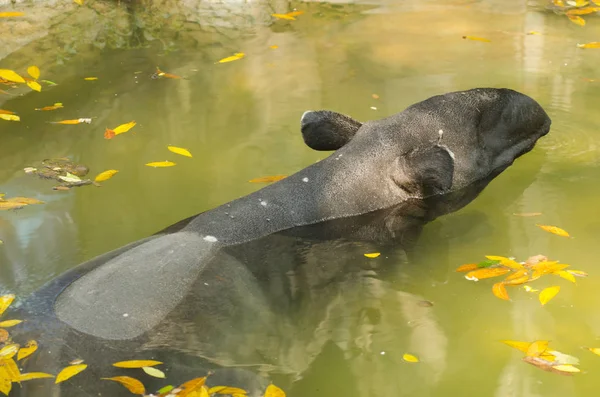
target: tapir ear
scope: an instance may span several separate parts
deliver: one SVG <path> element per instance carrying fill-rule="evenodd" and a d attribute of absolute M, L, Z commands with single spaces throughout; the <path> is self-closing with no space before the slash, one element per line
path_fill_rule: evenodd
<path fill-rule="evenodd" d="M 452 185 L 454 170 L 454 157 L 451 151 L 446 147 L 442 145 L 437 145 L 424 148 L 418 148 L 413 150 L 399 159 L 400 165 L 400 175 L 395 178 L 396 183 L 410 193 L 423 197 L 427 197 L 438 194 L 442 194 L 450 190 Z"/>
<path fill-rule="evenodd" d="M 302 115 L 301 122 L 301 130 L 305 143 L 314 150 L 325 151 L 337 150 L 350 141 L 362 124 L 362 123 L 342 114 L 330 111 L 307 111 Z"/>

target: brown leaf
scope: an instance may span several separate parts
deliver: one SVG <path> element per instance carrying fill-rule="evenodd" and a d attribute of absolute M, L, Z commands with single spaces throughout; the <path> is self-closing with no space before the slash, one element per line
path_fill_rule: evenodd
<path fill-rule="evenodd" d="M 186 382 L 179 387 L 182 390 L 176 395 L 179 397 L 192 397 L 192 393 L 200 390 L 205 383 L 207 377 L 203 377 L 199 378 L 196 378 Z"/>
<path fill-rule="evenodd" d="M 121 384 L 128 389 L 131 393 L 136 394 L 145 394 L 145 388 L 143 384 L 138 380 L 134 378 L 126 376 L 115 376 L 117 377 L 105 378 L 100 378 L 104 380 L 109 380 L 117 382 Z"/>
<path fill-rule="evenodd" d="M 476 264 L 464 264 L 460 266 L 454 271 L 459 272 L 465 272 L 474 270 L 478 269 L 478 265 Z"/>
<path fill-rule="evenodd" d="M 493 294 L 500 299 L 509 301 L 510 299 L 508 294 L 504 283 L 500 282 L 493 285 L 492 290 Z"/>
<path fill-rule="evenodd" d="M 570 237 L 569 233 L 565 231 L 565 230 L 555 226 L 535 224 L 535 225 L 546 231 L 563 237 Z"/>

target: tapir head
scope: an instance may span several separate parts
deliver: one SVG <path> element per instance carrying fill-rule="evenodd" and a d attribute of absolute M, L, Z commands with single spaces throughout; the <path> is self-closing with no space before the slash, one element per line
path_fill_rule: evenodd
<path fill-rule="evenodd" d="M 482 88 L 436 96 L 411 106 L 402 112 L 384 119 L 362 123 L 342 114 L 329 111 L 309 111 L 304 113 L 301 120 L 302 135 L 307 145 L 316 150 L 339 150 L 331 156 L 340 160 L 344 157 L 353 159 L 359 167 L 374 167 L 398 188 L 401 196 L 418 197 L 422 198 L 463 188 L 484 178 L 497 175 L 521 155 L 531 150 L 539 138 L 548 133 L 551 121 L 546 113 L 538 103 L 526 95 L 507 89 Z"/>

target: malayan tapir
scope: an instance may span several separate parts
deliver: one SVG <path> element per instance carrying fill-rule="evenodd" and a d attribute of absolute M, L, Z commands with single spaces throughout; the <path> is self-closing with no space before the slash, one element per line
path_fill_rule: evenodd
<path fill-rule="evenodd" d="M 18 315 L 27 321 L 12 333 L 15 341 L 38 340 L 41 349 L 24 364 L 24 372 L 57 372 L 75 358 L 85 359 L 89 369 L 58 386 L 46 380 L 26 381 L 15 393 L 27 396 L 107 396 L 130 395 L 122 386 L 99 378 L 120 375 L 142 377 L 110 366 L 113 362 L 131 359 L 160 359 L 168 370 L 168 382 L 144 378 L 149 390 L 215 372 L 208 381 L 246 388 L 251 395 L 260 395 L 272 377 L 285 376 L 293 382 L 301 379 L 324 349 L 335 349 L 341 358 L 335 367 L 346 368 L 357 379 L 356 361 L 370 350 L 367 336 L 350 335 L 347 321 L 392 322 L 407 316 L 420 318 L 419 333 L 427 335 L 427 344 L 442 353 L 444 336 L 427 308 L 415 304 L 415 296 L 392 288 L 377 276 L 390 268 L 375 266 L 361 254 L 390 247 L 408 247 L 416 240 L 423 225 L 439 216 L 457 210 L 474 199 L 489 182 L 522 155 L 531 150 L 538 139 L 548 133 L 551 121 L 541 106 L 530 97 L 508 89 L 481 88 L 435 96 L 384 119 L 362 123 L 344 115 L 329 111 L 307 111 L 301 118 L 302 137 L 310 148 L 333 152 L 329 157 L 261 190 L 182 221 L 154 235 L 88 261 L 53 279 L 25 301 Z M 380 314 L 379 301 L 389 293 L 399 304 L 397 317 Z M 362 395 L 358 386 L 339 395 Z M 327 395 L 311 388 L 310 396 Z M 392 393 L 381 391 L 377 395 L 400 395 Z"/>

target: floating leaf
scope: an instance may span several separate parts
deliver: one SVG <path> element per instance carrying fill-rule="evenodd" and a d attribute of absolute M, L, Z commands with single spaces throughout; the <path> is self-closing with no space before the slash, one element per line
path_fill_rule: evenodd
<path fill-rule="evenodd" d="M 32 354 L 38 349 L 38 345 L 36 341 L 34 340 L 29 340 L 31 341 L 27 342 L 26 346 L 21 348 L 18 352 L 17 359 L 18 360 L 24 359 Z"/>
<path fill-rule="evenodd" d="M 586 349 L 595 354 L 600 356 L 600 348 L 586 348 Z"/>
<path fill-rule="evenodd" d="M 209 395 L 214 393 L 219 394 L 227 394 L 231 395 L 238 394 L 247 394 L 247 391 L 243 389 L 233 387 L 223 386 L 214 386 L 209 389 L 208 392 Z"/>
<path fill-rule="evenodd" d="M 293 16 L 286 14 L 278 14 L 274 13 L 276 14 L 271 14 L 271 16 L 272 16 L 279 19 L 291 20 L 295 20 L 297 19 Z"/>
<path fill-rule="evenodd" d="M 553 357 L 551 361 L 555 361 L 555 364 L 564 364 L 579 365 L 579 359 L 576 357 L 556 351 L 552 350 L 548 350 L 541 356 L 543 357 L 547 354 Z"/>
<path fill-rule="evenodd" d="M 515 348 L 525 353 L 527 353 L 527 352 L 529 348 L 532 343 L 530 342 L 517 341 L 507 340 L 502 340 L 501 342 L 506 344 L 511 347 Z"/>
<path fill-rule="evenodd" d="M 152 162 L 144 164 L 147 166 L 154 167 L 168 167 L 175 166 L 176 164 L 176 163 L 169 161 L 162 161 L 160 162 Z"/>
<path fill-rule="evenodd" d="M 465 278 L 469 280 L 476 281 L 480 280 L 499 276 L 510 272 L 510 269 L 503 267 L 497 267 L 493 268 L 484 268 L 472 271 L 466 274 Z"/>
<path fill-rule="evenodd" d="M 9 338 L 9 332 L 4 329 L 0 329 L 0 343 L 5 343 Z"/>
<path fill-rule="evenodd" d="M 581 44 L 577 44 L 577 47 L 581 48 L 592 49 L 596 49 L 600 48 L 600 42 L 591 42 L 589 43 Z"/>
<path fill-rule="evenodd" d="M 222 59 L 217 62 L 219 63 L 223 63 L 235 61 L 241 59 L 245 56 L 245 54 L 240 52 L 241 53 L 236 53 L 233 55 Z"/>
<path fill-rule="evenodd" d="M 570 237 L 569 233 L 564 230 L 556 226 L 542 225 L 537 224 L 535 225 L 546 231 L 560 236 L 566 237 Z"/>
<path fill-rule="evenodd" d="M 525 34 L 529 35 L 541 35 L 541 33 L 537 31 L 530 31 Z"/>
<path fill-rule="evenodd" d="M 169 394 L 167 393 L 174 389 L 174 386 L 172 385 L 168 385 L 163 387 L 156 392 L 160 395 Z"/>
<path fill-rule="evenodd" d="M 454 271 L 459 272 L 465 272 L 475 270 L 479 267 L 477 264 L 464 264 L 460 266 Z"/>
<path fill-rule="evenodd" d="M 98 77 L 85 77 L 84 80 L 89 81 L 93 81 L 98 80 Z"/>
<path fill-rule="evenodd" d="M 105 378 L 100 378 L 104 380 L 109 380 L 117 382 L 121 384 L 128 389 L 131 393 L 136 394 L 145 394 L 145 388 L 143 384 L 137 379 L 126 376 L 115 376 L 117 377 Z"/>
<path fill-rule="evenodd" d="M 487 259 L 493 261 L 498 261 L 501 265 L 509 267 L 513 269 L 522 269 L 523 265 L 520 264 L 513 259 L 500 256 L 486 256 Z"/>
<path fill-rule="evenodd" d="M 492 293 L 497 297 L 500 299 L 509 301 L 510 299 L 504 283 L 503 282 L 499 282 L 499 283 L 494 284 L 492 288 Z"/>
<path fill-rule="evenodd" d="M 518 285 L 523 284 L 530 280 L 530 277 L 527 269 L 521 269 L 511 274 L 505 278 L 504 283 L 508 285 Z"/>
<path fill-rule="evenodd" d="M 74 125 L 84 123 L 91 124 L 92 120 L 91 118 L 81 118 L 79 119 L 62 120 L 60 121 L 54 122 L 50 122 L 48 123 L 55 124 Z"/>
<path fill-rule="evenodd" d="M 287 177 L 286 175 L 275 175 L 273 176 L 268 176 L 256 178 L 249 180 L 249 182 L 254 183 L 267 183 L 276 182 L 281 180 Z"/>
<path fill-rule="evenodd" d="M 168 146 L 168 150 L 174 153 L 179 154 L 183 156 L 190 157 L 192 157 L 192 154 L 186 149 L 174 146 Z"/>
<path fill-rule="evenodd" d="M 567 15 L 568 19 L 572 22 L 580 26 L 585 26 L 586 22 L 582 17 L 575 15 Z"/>
<path fill-rule="evenodd" d="M 283 390 L 273 384 L 270 384 L 267 388 L 265 392 L 264 397 L 286 397 L 286 396 Z"/>
<path fill-rule="evenodd" d="M 15 72 L 11 70 L 7 69 L 0 69 L 0 78 L 13 82 L 20 83 L 25 83 L 25 80 L 19 75 Z"/>
<path fill-rule="evenodd" d="M 27 70 L 27 73 L 32 77 L 37 80 L 40 76 L 40 69 L 36 66 L 29 66 Z"/>
<path fill-rule="evenodd" d="M 56 377 L 55 383 L 57 384 L 67 380 L 83 371 L 87 368 L 87 364 L 80 364 L 76 365 L 71 365 L 66 367 L 62 370 L 59 373 Z"/>
<path fill-rule="evenodd" d="M 58 176 L 58 178 L 65 182 L 74 183 L 81 182 L 81 178 L 75 175 L 68 172 L 67 172 L 66 176 Z"/>
<path fill-rule="evenodd" d="M 42 82 L 52 86 L 58 85 L 57 83 L 47 80 L 39 80 Z"/>
<path fill-rule="evenodd" d="M 0 359 L 4 360 L 9 359 L 16 355 L 20 347 L 18 344 L 8 344 L 10 345 L 6 345 L 1 349 L 0 350 Z"/>
<path fill-rule="evenodd" d="M 19 381 L 25 381 L 37 379 L 50 378 L 54 378 L 54 376 L 53 375 L 41 372 L 34 372 L 30 373 L 21 374 Z"/>
<path fill-rule="evenodd" d="M 8 202 L 13 202 L 30 205 L 31 204 L 45 204 L 45 202 L 37 199 L 24 197 L 13 197 L 5 200 L 3 201 Z"/>
<path fill-rule="evenodd" d="M 202 377 L 200 378 L 196 378 L 186 382 L 178 388 L 183 389 L 176 395 L 179 397 L 192 397 L 194 392 L 200 390 L 204 385 L 207 377 Z"/>
<path fill-rule="evenodd" d="M 16 113 L 8 110 L 0 109 L 0 114 L 7 114 L 11 115 Z"/>
<path fill-rule="evenodd" d="M 15 299 L 15 295 L 11 294 L 6 295 L 0 296 L 0 315 L 2 315 Z"/>
<path fill-rule="evenodd" d="M 10 392 L 12 387 L 12 383 L 11 381 L 8 373 L 4 366 L 0 366 L 0 392 L 1 392 L 8 396 Z"/>
<path fill-rule="evenodd" d="M 117 173 L 120 171 L 116 170 L 111 170 L 104 171 L 97 175 L 94 180 L 96 182 L 102 182 L 107 180 L 111 178 Z"/>
<path fill-rule="evenodd" d="M 471 40 L 475 41 L 486 42 L 490 42 L 492 41 L 486 38 L 474 36 L 462 36 L 463 39 Z"/>
<path fill-rule="evenodd" d="M 364 256 L 368 258 L 376 258 L 380 256 L 382 254 L 378 252 L 374 252 L 372 253 L 365 253 Z"/>
<path fill-rule="evenodd" d="M 129 360 L 127 361 L 122 361 L 112 364 L 113 366 L 121 368 L 135 368 L 152 367 L 158 365 L 163 364 L 162 362 L 153 360 Z"/>
<path fill-rule="evenodd" d="M 576 283 L 576 279 L 575 279 L 574 275 L 568 272 L 563 270 L 564 271 L 560 271 L 553 273 L 567 280 L 573 282 L 571 283 Z"/>
<path fill-rule="evenodd" d="M 35 110 L 40 111 L 49 111 L 58 109 L 63 108 L 63 104 L 61 103 L 56 103 L 53 105 L 40 108 L 36 108 Z"/>
<path fill-rule="evenodd" d="M 25 15 L 24 12 L 0 12 L 0 18 L 15 17 L 21 16 Z M 7 392 L 6 394 L 8 394 Z"/>
<path fill-rule="evenodd" d="M 286 15 L 294 17 L 304 14 L 304 11 L 298 10 L 296 11 L 294 11 L 286 13 Z"/>
<path fill-rule="evenodd" d="M 76 365 L 81 364 L 85 361 L 82 359 L 78 359 L 80 358 L 72 360 L 68 363 L 71 365 Z"/>
<path fill-rule="evenodd" d="M 478 268 L 485 268 L 490 267 L 496 265 L 498 265 L 500 262 L 496 260 L 488 260 L 480 262 L 477 265 Z"/>
<path fill-rule="evenodd" d="M 146 367 L 142 367 L 143 371 L 149 375 L 158 378 L 164 378 L 166 377 L 164 373 L 160 370 L 156 368 L 145 366 Z"/>
<path fill-rule="evenodd" d="M 41 88 L 42 88 L 40 84 L 36 81 L 27 81 L 26 84 L 33 90 L 39 92 L 41 92 Z"/>
<path fill-rule="evenodd" d="M 12 114 L 0 114 L 0 119 L 1 119 L 9 121 L 20 121 L 20 117 L 16 115 Z"/>
<path fill-rule="evenodd" d="M 404 361 L 412 363 L 416 363 L 420 361 L 417 357 L 411 354 L 405 353 L 402 358 L 403 358 Z"/>
<path fill-rule="evenodd" d="M 12 358 L 8 359 L 4 359 L 0 361 L 0 366 L 4 367 L 9 377 L 9 379 L 13 382 L 19 382 L 21 373 L 16 363 Z"/>
<path fill-rule="evenodd" d="M 572 9 L 567 11 L 566 14 L 569 15 L 585 15 L 593 13 L 600 11 L 600 7 L 583 7 L 585 8 Z"/>
<path fill-rule="evenodd" d="M 526 355 L 531 357 L 535 357 L 539 356 L 547 350 L 549 343 L 549 341 L 543 340 L 538 340 L 531 343 L 526 352 Z"/>
<path fill-rule="evenodd" d="M 542 305 L 544 305 L 549 301 L 556 296 L 560 290 L 560 286 L 551 286 L 553 287 L 549 287 L 542 290 L 539 295 L 539 299 Z"/>
<path fill-rule="evenodd" d="M 23 320 L 7 320 L 0 322 L 0 327 L 7 328 L 17 325 L 23 322 L 21 321 Z"/>
<path fill-rule="evenodd" d="M 582 372 L 579 369 L 574 366 L 570 364 L 564 364 L 560 365 L 552 366 L 553 369 L 563 372 L 574 373 Z"/>
<path fill-rule="evenodd" d="M 574 276 L 579 277 L 588 277 L 588 274 L 585 272 L 577 270 L 568 270 L 566 271 Z"/>
<path fill-rule="evenodd" d="M 268 47 L 271 49 L 276 49 L 280 48 L 276 45 L 272 45 Z"/>
<path fill-rule="evenodd" d="M 13 202 L 1 201 L 0 204 L 0 210 L 4 210 L 19 209 L 27 205 L 28 204 L 23 203 Z"/>

